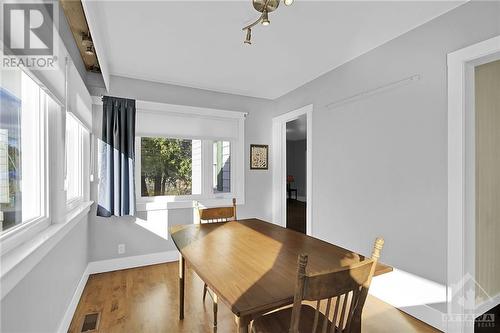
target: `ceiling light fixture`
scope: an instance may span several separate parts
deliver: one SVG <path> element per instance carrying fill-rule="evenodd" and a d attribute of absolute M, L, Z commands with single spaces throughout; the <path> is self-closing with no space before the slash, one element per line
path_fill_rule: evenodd
<path fill-rule="evenodd" d="M 254 22 L 246 26 L 241 30 L 246 31 L 246 38 L 244 41 L 245 44 L 251 44 L 251 29 L 255 26 L 260 23 L 264 26 L 269 26 L 270 22 L 268 14 L 272 12 L 278 8 L 280 0 L 252 0 L 253 6 L 258 12 L 262 13 L 258 19 Z M 286 6 L 290 6 L 295 0 L 282 0 Z"/>

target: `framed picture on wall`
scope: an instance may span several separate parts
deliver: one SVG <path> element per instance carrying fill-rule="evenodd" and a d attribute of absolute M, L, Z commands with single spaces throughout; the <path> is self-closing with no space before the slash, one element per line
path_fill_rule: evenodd
<path fill-rule="evenodd" d="M 250 147 L 250 169 L 255 170 L 267 170 L 268 168 L 268 145 L 261 145 L 251 144 Z"/>

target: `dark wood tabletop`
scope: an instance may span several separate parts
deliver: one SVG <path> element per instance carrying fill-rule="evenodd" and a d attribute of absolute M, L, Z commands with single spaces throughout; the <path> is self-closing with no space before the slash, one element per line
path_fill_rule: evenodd
<path fill-rule="evenodd" d="M 172 238 L 182 257 L 199 276 L 238 317 L 245 317 L 245 326 L 253 316 L 293 303 L 298 254 L 305 253 L 309 255 L 308 272 L 312 273 L 339 268 L 362 260 L 364 256 L 318 239 L 269 223 L 256 219 L 248 219 L 222 223 L 178 225 L 169 228 Z M 379 263 L 375 275 L 379 275 L 393 270 L 388 266 Z"/>

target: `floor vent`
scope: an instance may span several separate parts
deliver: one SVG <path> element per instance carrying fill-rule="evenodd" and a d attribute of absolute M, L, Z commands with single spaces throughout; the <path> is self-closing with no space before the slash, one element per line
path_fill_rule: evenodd
<path fill-rule="evenodd" d="M 90 313 L 85 315 L 82 326 L 81 331 L 82 333 L 93 332 L 97 332 L 100 318 L 100 313 Z"/>

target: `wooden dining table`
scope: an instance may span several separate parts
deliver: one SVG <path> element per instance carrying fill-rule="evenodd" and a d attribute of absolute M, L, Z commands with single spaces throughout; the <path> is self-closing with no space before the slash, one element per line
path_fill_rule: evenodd
<path fill-rule="evenodd" d="M 312 273 L 335 269 L 358 262 L 365 258 L 360 254 L 283 227 L 256 219 L 246 219 L 230 222 L 181 225 L 175 225 L 170 228 L 170 233 L 175 244 L 180 253 L 179 268 L 179 318 L 184 320 L 184 282 L 186 262 L 217 296 L 217 298 L 227 305 L 235 316 L 238 332 L 248 332 L 248 326 L 253 319 L 267 312 L 292 304 L 297 272 L 297 260 L 300 253 L 309 254 L 308 273 Z M 391 271 L 391 267 L 379 263 L 374 274 L 378 275 Z"/>

